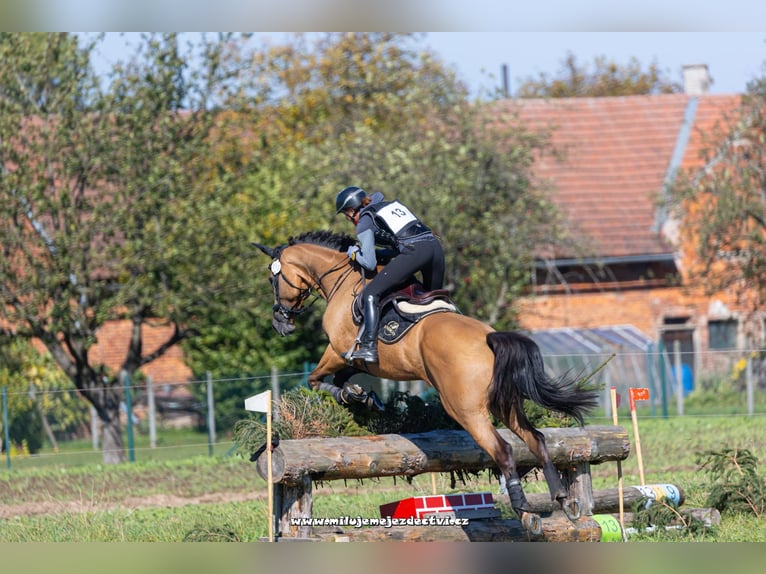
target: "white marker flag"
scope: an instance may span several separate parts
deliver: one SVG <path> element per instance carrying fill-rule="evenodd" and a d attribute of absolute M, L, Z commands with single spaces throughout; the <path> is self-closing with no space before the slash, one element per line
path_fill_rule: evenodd
<path fill-rule="evenodd" d="M 271 390 L 269 390 L 250 397 L 245 400 L 245 409 L 249 411 L 260 412 L 266 413 L 270 411 L 271 395 Z"/>

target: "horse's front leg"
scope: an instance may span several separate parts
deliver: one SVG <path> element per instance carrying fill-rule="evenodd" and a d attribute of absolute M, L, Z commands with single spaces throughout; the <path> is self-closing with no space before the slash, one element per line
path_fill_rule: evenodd
<path fill-rule="evenodd" d="M 350 377 L 360 371 L 347 365 L 344 361 L 332 347 L 328 346 L 316 367 L 309 375 L 308 382 L 311 388 L 315 390 L 323 390 L 329 392 L 339 404 L 346 406 L 356 403 L 365 405 L 370 411 L 381 412 L 385 409 L 383 403 L 374 391 L 367 392 L 358 384 L 349 382 Z M 333 383 L 327 383 L 323 379 L 330 375 L 334 375 Z"/>

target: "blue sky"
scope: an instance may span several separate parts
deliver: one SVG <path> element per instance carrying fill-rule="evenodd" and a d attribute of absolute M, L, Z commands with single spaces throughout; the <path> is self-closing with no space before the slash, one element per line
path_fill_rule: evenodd
<path fill-rule="evenodd" d="M 742 93 L 754 77 L 766 75 L 766 32 L 429 32 L 423 40 L 423 45 L 433 49 L 449 66 L 453 67 L 474 93 L 501 85 L 501 70 L 503 63 L 508 66 L 512 94 L 522 80 L 544 73 L 550 76 L 558 72 L 567 53 L 572 52 L 581 64 L 592 64 L 595 57 L 603 56 L 620 64 L 627 64 L 633 56 L 645 67 L 655 62 L 671 81 L 682 82 L 682 66 L 689 64 L 707 64 L 713 80 L 710 93 Z M 102 50 L 102 65 L 126 57 L 132 50 L 124 45 L 131 40 L 131 35 L 122 36 L 117 32 L 108 35 Z M 257 33 L 276 42 L 281 34 L 271 32 Z"/>
<path fill-rule="evenodd" d="M 621 64 L 627 64 L 633 56 L 646 67 L 653 62 L 672 80 L 682 82 L 682 65 L 695 64 L 707 64 L 714 81 L 710 93 L 740 93 L 745 91 L 747 83 L 756 76 L 766 75 L 766 31 L 760 32 L 458 32 L 440 32 L 428 34 L 426 42 L 449 64 L 453 65 L 474 91 L 483 86 L 499 86 L 502 64 L 508 65 L 511 91 L 518 87 L 520 80 L 543 73 L 553 76 L 559 69 L 568 52 L 572 52 L 580 63 L 592 63 L 595 57 L 602 56 Z M 487 78 L 488 73 L 494 74 L 494 80 Z"/>

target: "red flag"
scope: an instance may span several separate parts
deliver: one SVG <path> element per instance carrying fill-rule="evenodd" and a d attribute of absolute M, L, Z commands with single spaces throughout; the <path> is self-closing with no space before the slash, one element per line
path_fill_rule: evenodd
<path fill-rule="evenodd" d="M 635 401 L 642 400 L 649 400 L 649 388 L 629 388 L 630 408 L 631 410 L 635 410 Z"/>
<path fill-rule="evenodd" d="M 618 409 L 621 405 L 621 397 L 620 393 L 615 392 L 616 407 L 617 405 Z M 617 388 L 613 386 L 612 389 L 616 389 Z"/>

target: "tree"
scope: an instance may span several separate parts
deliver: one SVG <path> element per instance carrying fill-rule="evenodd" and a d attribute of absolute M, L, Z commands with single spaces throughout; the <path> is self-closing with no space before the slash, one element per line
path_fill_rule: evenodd
<path fill-rule="evenodd" d="M 701 166 L 679 175 L 678 181 L 669 191 L 669 200 L 680 223 L 680 229 L 689 281 L 703 286 L 709 294 L 728 289 L 750 313 L 746 322 L 747 335 L 752 341 L 761 332 L 762 324 L 757 318 L 766 300 L 766 149 L 766 78 L 751 82 L 740 109 L 709 135 Z"/>
<path fill-rule="evenodd" d="M 310 47 L 302 35 L 288 45 L 273 47 L 250 66 L 270 88 L 259 114 L 262 124 L 253 124 L 261 137 L 251 142 L 241 179 L 248 182 L 237 199 L 261 215 L 251 219 L 250 234 L 258 242 L 275 244 L 319 224 L 343 231 L 353 231 L 334 216 L 333 197 L 343 186 L 353 184 L 409 202 L 444 240 L 448 263 L 447 279 L 462 310 L 501 327 L 514 324 L 513 301 L 526 285 L 535 250 L 544 242 L 557 239 L 559 215 L 531 174 L 534 152 L 548 145 L 547 137 L 530 134 L 513 117 L 469 103 L 468 90 L 438 58 L 418 46 L 418 35 L 345 33 L 320 35 Z M 312 345 L 315 358 L 322 349 L 321 341 Z M 256 205 L 268 205 L 268 213 L 259 212 Z"/>
<path fill-rule="evenodd" d="M 676 82 L 670 81 L 654 61 L 645 69 L 636 58 L 631 58 L 627 65 L 621 65 L 602 56 L 594 58 L 592 72 L 587 64 L 581 65 L 574 54 L 569 53 L 561 63 L 561 68 L 555 77 L 542 73 L 536 78 L 530 76 L 521 83 L 516 95 L 520 98 L 555 98 L 620 96 L 657 94 L 683 92 L 683 86 Z"/>
<path fill-rule="evenodd" d="M 55 449 L 57 444 L 56 433 L 77 433 L 88 422 L 88 410 L 82 400 L 78 397 L 72 384 L 47 352 L 40 352 L 24 339 L 0 337 L 0 386 L 7 387 L 10 436 L 12 443 L 25 446 L 30 453 L 38 452 L 45 437 Z"/>
<path fill-rule="evenodd" d="M 0 169 L 0 291 L 0 326 L 7 335 L 40 340 L 83 396 L 93 405 L 101 421 L 104 462 L 111 463 L 125 460 L 119 416 L 122 388 L 118 375 L 93 362 L 89 353 L 101 325 L 110 320 L 127 319 L 133 325 L 120 371 L 129 376 L 199 330 L 195 324 L 199 309 L 226 305 L 226 298 L 233 292 L 232 279 L 218 249 L 225 222 L 218 219 L 220 199 L 207 195 L 199 183 L 210 179 L 214 167 L 206 161 L 212 131 L 216 128 L 216 106 L 225 105 L 240 63 L 224 55 L 236 45 L 234 36 L 220 37 L 217 42 L 203 40 L 196 50 L 182 50 L 175 34 L 145 37 L 134 60 L 118 65 L 105 83 L 91 68 L 90 55 L 99 40 L 80 46 L 77 37 L 67 34 L 5 34 L 0 35 Z M 143 328 L 152 322 L 170 326 L 169 338 L 155 350 L 143 348 Z"/>

